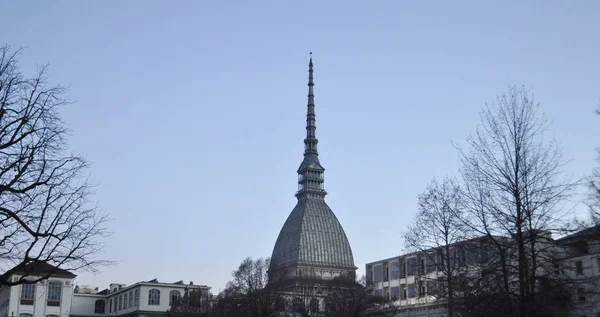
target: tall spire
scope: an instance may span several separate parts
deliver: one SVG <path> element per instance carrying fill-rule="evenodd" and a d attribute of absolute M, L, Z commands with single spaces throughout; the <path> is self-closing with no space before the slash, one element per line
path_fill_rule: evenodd
<path fill-rule="evenodd" d="M 304 140 L 305 145 L 304 158 L 298 170 L 298 191 L 296 195 L 299 199 L 305 197 L 323 197 L 327 194 L 324 188 L 324 169 L 321 165 L 318 159 L 318 152 L 317 148 L 318 140 L 315 133 L 316 132 L 314 95 L 313 88 L 314 84 L 313 79 L 313 68 L 312 53 L 311 51 L 309 65 L 309 78 L 308 87 L 309 85 L 306 125 L 307 134 Z"/>

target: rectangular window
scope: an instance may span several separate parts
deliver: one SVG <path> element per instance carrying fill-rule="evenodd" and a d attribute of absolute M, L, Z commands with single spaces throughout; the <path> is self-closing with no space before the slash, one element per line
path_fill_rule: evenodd
<path fill-rule="evenodd" d="M 384 281 L 389 281 L 389 267 L 387 264 L 385 267 L 385 274 Z"/>
<path fill-rule="evenodd" d="M 21 299 L 24 299 L 33 300 L 35 295 L 35 289 L 36 285 L 34 284 L 23 284 L 21 287 Z"/>
<path fill-rule="evenodd" d="M 407 299 L 408 297 L 407 289 L 405 288 L 403 288 L 402 293 L 402 299 Z"/>
<path fill-rule="evenodd" d="M 392 301 L 398 300 L 399 292 L 399 287 L 391 287 L 390 292 L 390 297 Z"/>
<path fill-rule="evenodd" d="M 377 265 L 373 267 L 374 272 L 373 281 L 376 282 L 381 282 L 383 277 L 382 274 L 382 265 Z"/>
<path fill-rule="evenodd" d="M 402 262 L 402 266 L 401 275 L 402 278 L 406 278 L 407 274 L 407 264 L 406 262 Z"/>
<path fill-rule="evenodd" d="M 48 285 L 48 301 L 60 301 L 61 299 L 61 295 L 62 287 L 60 282 L 49 282 Z"/>
<path fill-rule="evenodd" d="M 598 271 L 600 274 L 600 257 L 596 258 L 597 262 Z M 600 315 L 598 316 L 599 317 L 600 317 Z"/>
<path fill-rule="evenodd" d="M 425 274 L 426 272 L 426 263 L 425 258 L 421 258 L 420 268 L 420 272 L 421 274 Z"/>
<path fill-rule="evenodd" d="M 390 277 L 392 280 L 397 279 L 398 279 L 400 274 L 399 273 L 400 267 L 398 262 L 394 262 L 390 264 Z"/>
<path fill-rule="evenodd" d="M 578 298 L 580 302 L 584 302 L 586 301 L 585 292 L 583 288 L 579 288 L 578 291 Z"/>
<path fill-rule="evenodd" d="M 577 261 L 575 262 L 576 266 L 576 271 L 577 275 L 582 275 L 583 273 L 583 268 L 582 261 Z"/>

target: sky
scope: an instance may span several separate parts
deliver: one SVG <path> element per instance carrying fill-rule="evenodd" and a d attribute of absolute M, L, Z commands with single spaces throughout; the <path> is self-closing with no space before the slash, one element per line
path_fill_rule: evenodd
<path fill-rule="evenodd" d="M 31 75 L 38 65 L 50 63 L 50 82 L 69 86 L 68 97 L 75 102 L 62 112 L 71 129 L 70 149 L 91 161 L 90 181 L 98 186 L 93 198 L 110 217 L 110 236 L 100 257 L 117 262 L 98 274 L 80 272 L 75 284 L 104 288 L 111 282 L 129 284 L 155 278 L 167 282 L 183 281 L 212 286 L 214 294 L 221 290 L 244 257 L 269 257 L 280 229 L 296 203 L 297 169 L 302 159 L 306 106 L 309 52 L 313 52 L 317 133 L 321 161 L 325 168 L 326 199 L 346 231 L 360 275 L 366 263 L 403 253 L 401 234 L 417 210 L 417 196 L 432 178 L 458 175 L 457 151 L 453 144 L 461 145 L 478 124 L 478 111 L 512 84 L 531 89 L 551 123 L 551 132 L 570 161 L 564 170 L 578 179 L 596 167 L 594 147 L 599 146 L 600 118 L 592 113 L 600 101 L 600 26 L 598 1 L 381 1 L 373 2 L 331 1 L 70 1 L 5 1 L 0 4 L 0 43 L 25 48 L 19 60 L 23 71 Z"/>

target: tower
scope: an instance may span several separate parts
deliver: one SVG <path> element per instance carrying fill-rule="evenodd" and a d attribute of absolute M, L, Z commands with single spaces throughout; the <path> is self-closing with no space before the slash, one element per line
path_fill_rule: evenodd
<path fill-rule="evenodd" d="M 298 179 L 297 203 L 285 222 L 277 239 L 272 253 L 270 275 L 272 281 L 275 274 L 279 278 L 286 280 L 288 285 L 297 287 L 301 284 L 305 285 L 309 281 L 313 284 L 323 284 L 336 279 L 354 279 L 356 270 L 350 245 L 341 224 L 325 201 L 326 192 L 324 188 L 324 169 L 319 160 L 318 155 L 316 131 L 316 121 L 314 97 L 313 64 L 311 52 L 309 66 L 308 99 L 306 119 L 306 136 L 304 140 L 304 154 L 303 159 L 297 171 Z"/>

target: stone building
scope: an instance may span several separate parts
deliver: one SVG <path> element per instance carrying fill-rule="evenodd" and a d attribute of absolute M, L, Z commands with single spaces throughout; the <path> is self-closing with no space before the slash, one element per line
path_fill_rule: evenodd
<path fill-rule="evenodd" d="M 315 114 L 313 71 L 312 55 L 309 64 L 308 100 L 306 120 L 306 137 L 304 141 L 304 157 L 297 171 L 298 179 L 297 203 L 284 224 L 276 241 L 271 258 L 270 279 L 270 285 L 278 284 L 277 286 L 284 290 L 295 306 L 302 305 L 310 305 L 314 311 L 324 309 L 324 297 L 334 281 L 354 281 L 356 268 L 351 248 L 343 228 L 333 212 L 325 201 L 326 192 L 324 186 L 324 168 L 321 164 L 318 157 Z"/>

